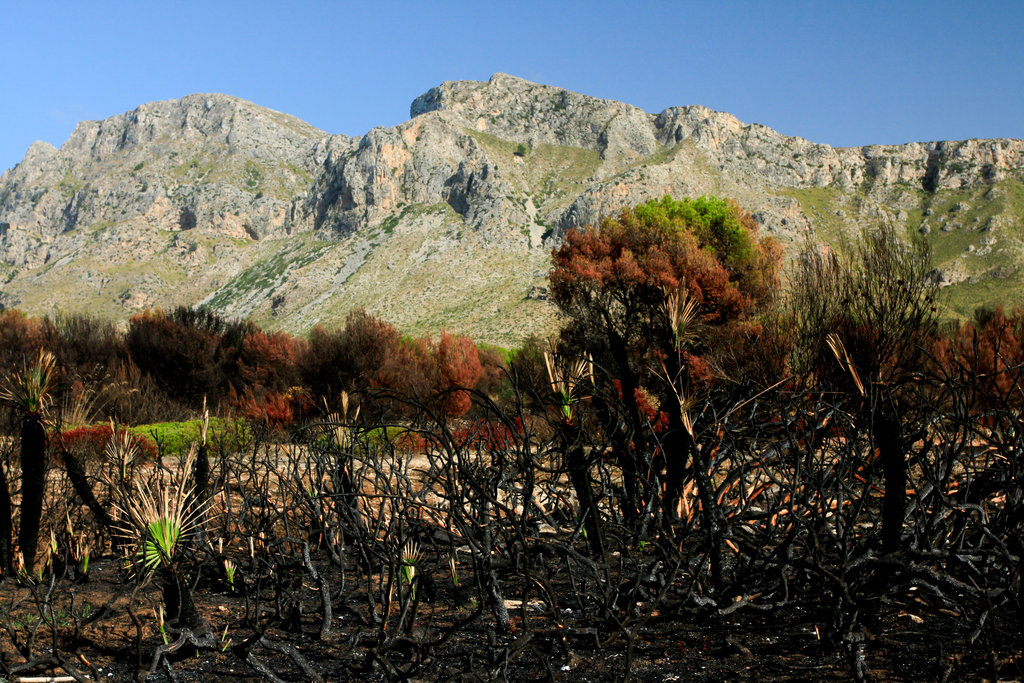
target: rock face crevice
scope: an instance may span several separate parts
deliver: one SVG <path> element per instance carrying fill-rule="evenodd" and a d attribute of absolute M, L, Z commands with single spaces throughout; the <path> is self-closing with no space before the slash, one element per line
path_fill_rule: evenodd
<path fill-rule="evenodd" d="M 1004 233 L 1018 229 L 1018 187 L 1024 179 L 1024 141 L 975 140 L 834 148 L 777 132 L 698 105 L 672 107 L 654 115 L 631 106 L 495 73 L 488 81 L 445 82 L 413 100 L 407 122 L 354 137 L 328 134 L 286 115 L 225 95 L 190 95 L 179 100 L 151 103 L 105 120 L 80 123 L 62 148 L 34 142 L 19 165 L 0 176 L 0 264 L 4 301 L 31 307 L 42 303 L 32 292 L 55 268 L 96 295 L 87 304 L 114 311 L 173 302 L 160 288 L 170 288 L 182 302 L 210 301 L 231 313 L 259 314 L 264 308 L 280 324 L 307 322 L 311 305 L 298 290 L 317 292 L 316 301 L 347 301 L 347 292 L 394 235 L 419 235 L 424 241 L 408 254 L 389 254 L 387 272 L 417 272 L 428 263 L 446 278 L 445 259 L 481 244 L 492 256 L 513 255 L 527 266 L 516 277 L 524 299 L 543 277 L 547 252 L 564 232 L 653 197 L 714 193 L 734 197 L 783 245 L 795 246 L 817 231 L 855 230 L 880 219 L 902 220 L 923 233 L 974 229 L 961 216 L 925 217 L 921 212 L 946 197 L 998 190 L 984 211 L 976 204 L 970 219 Z M 483 290 L 498 280 L 479 256 Z M 1018 243 L 1005 239 L 987 251 L 993 254 Z M 322 259 L 337 251 L 334 275 Z M 114 282 L 122 291 L 105 291 Z"/>

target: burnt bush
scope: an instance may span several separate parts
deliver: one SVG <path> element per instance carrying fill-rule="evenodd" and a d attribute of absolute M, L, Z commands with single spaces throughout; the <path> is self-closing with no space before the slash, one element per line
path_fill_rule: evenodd
<path fill-rule="evenodd" d="M 634 270 L 636 253 L 622 256 L 630 296 L 644 296 L 646 334 L 635 319 L 527 345 L 502 369 L 460 338 L 409 339 L 366 313 L 355 313 L 339 331 L 314 330 L 306 343 L 198 312 L 140 318 L 135 346 L 154 358 L 152 374 L 125 362 L 117 366 L 125 386 L 180 398 L 191 408 L 203 390 L 254 419 L 248 426 L 213 421 L 197 430 L 195 459 L 85 458 L 80 473 L 52 459 L 42 520 L 39 572 L 6 568 L 10 598 L 0 610 L 2 673 L 113 666 L 118 674 L 283 679 L 557 679 L 563 670 L 600 679 L 656 678 L 668 663 L 708 680 L 800 675 L 815 678 L 1020 677 L 1024 484 L 1020 408 L 1024 375 L 1019 316 L 997 312 L 946 333 L 936 325 L 921 253 L 883 230 L 842 254 L 806 253 L 784 298 L 767 296 L 764 279 L 738 268 L 759 303 L 746 308 L 729 288 L 729 262 L 701 275 L 729 304 L 729 316 Z M 173 552 L 160 553 L 154 535 L 129 535 L 113 505 L 158 492 L 178 491 L 184 515 Z M 198 376 L 171 387 L 156 361 L 161 352 L 194 354 Z M 94 616 L 81 616 L 76 602 L 89 589 L 105 594 Z M 9 320 L 12 338 L 35 344 L 30 323 Z M 8 450 L 2 465 L 8 482 L 16 482 L 17 454 Z M 614 296 L 606 297 L 609 316 L 626 316 Z M 188 591 L 197 614 L 182 618 Z M 124 389 L 117 405 L 129 407 L 133 389 Z M 703 254 L 676 253 L 713 267 Z M 649 260 L 655 280 L 665 260 Z M 88 547 L 94 570 L 81 570 Z"/>

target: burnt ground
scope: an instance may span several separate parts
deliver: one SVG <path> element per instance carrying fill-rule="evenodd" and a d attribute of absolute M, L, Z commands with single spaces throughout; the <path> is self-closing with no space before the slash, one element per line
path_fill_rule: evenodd
<path fill-rule="evenodd" d="M 642 609 L 616 626 L 603 623 L 593 606 L 573 596 L 568 585 L 556 588 L 560 621 L 536 594 L 529 597 L 525 614 L 519 601 L 509 600 L 511 627 L 507 634 L 495 631 L 495 620 L 477 601 L 476 592 L 455 587 L 446 573 L 434 573 L 433 602 L 421 601 L 411 625 L 396 633 L 399 609 L 393 605 L 385 633 L 370 617 L 366 586 L 349 575 L 343 592 L 340 571 L 324 572 L 332 589 L 332 631 L 321 640 L 321 601 L 311 580 L 299 568 L 291 578 L 294 598 L 280 605 L 273 595 L 281 577 L 264 577 L 258 591 L 254 577 L 238 580 L 247 592 L 228 590 L 221 580 L 200 579 L 195 599 L 211 641 L 199 649 L 185 644 L 146 676 L 163 641 L 155 617 L 161 594 L 151 582 L 137 591 L 112 559 L 96 561 L 86 582 L 55 581 L 52 588 L 52 611 L 39 605 L 49 586 L 30 586 L 9 579 L 0 586 L 2 660 L 14 679 L 29 674 L 59 675 L 70 669 L 111 681 L 132 680 L 138 661 L 146 681 L 258 681 L 270 678 L 256 670 L 262 665 L 285 682 L 311 680 L 305 664 L 327 680 L 445 680 L 682 681 L 758 680 L 799 681 L 851 680 L 850 657 L 829 644 L 827 611 L 800 600 L 768 611 L 754 598 L 743 608 L 728 614 L 690 609 Z M 899 681 L 938 680 L 1020 680 L 1024 672 L 1020 625 L 993 625 L 972 644 L 968 639 L 970 628 L 953 612 L 936 611 L 911 594 L 906 600 L 891 599 L 878 603 L 863 621 L 864 662 L 869 679 Z M 28 642 L 37 665 L 24 668 Z M 55 642 L 60 666 L 49 661 Z M 174 642 L 177 633 L 168 626 L 167 639 Z"/>

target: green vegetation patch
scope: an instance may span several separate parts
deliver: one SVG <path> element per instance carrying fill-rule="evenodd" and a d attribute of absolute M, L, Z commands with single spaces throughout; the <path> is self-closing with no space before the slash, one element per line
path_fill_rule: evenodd
<path fill-rule="evenodd" d="M 466 128 L 466 133 L 472 137 L 494 158 L 511 162 L 515 158 L 521 159 L 518 163 L 525 163 L 525 175 L 526 187 L 522 188 L 525 192 L 538 195 L 539 205 L 553 199 L 565 200 L 573 190 L 580 191 L 585 180 L 593 175 L 602 163 L 599 151 L 577 147 L 541 144 L 529 150 L 521 143 L 500 138 L 494 135 Z"/>
<path fill-rule="evenodd" d="M 311 244 L 299 243 L 295 246 L 286 248 L 246 268 L 224 285 L 210 301 L 210 305 L 214 308 L 227 307 L 232 301 L 256 291 L 270 290 L 279 286 L 284 282 L 289 271 L 300 269 L 314 262 L 331 247 L 331 243 L 315 242 Z"/>
<path fill-rule="evenodd" d="M 303 183 L 307 185 L 312 185 L 313 181 L 313 176 L 310 172 L 299 167 L 291 163 L 287 162 L 284 165 L 290 172 L 300 178 Z"/>
<path fill-rule="evenodd" d="M 69 198 L 75 194 L 84 187 L 85 182 L 80 179 L 76 178 L 68 170 L 62 180 L 58 183 L 58 187 L 64 196 Z"/>
<path fill-rule="evenodd" d="M 366 431 L 362 436 L 364 443 L 371 447 L 378 447 L 383 444 L 390 444 L 400 449 L 422 450 L 423 438 L 419 432 L 402 426 L 392 425 L 379 427 Z"/>
<path fill-rule="evenodd" d="M 157 423 L 132 427 L 129 431 L 140 436 L 151 439 L 156 445 L 161 456 L 185 456 L 193 443 L 198 443 L 201 437 L 202 419 L 189 421 Z M 252 433 L 247 421 L 239 419 L 214 418 L 210 419 L 207 441 L 213 452 L 236 452 L 252 441 Z"/>
<path fill-rule="evenodd" d="M 380 223 L 378 227 L 380 231 L 388 235 L 392 234 L 395 228 L 407 214 L 414 210 L 414 207 L 410 205 L 403 208 L 400 212 L 393 214 Z"/>
<path fill-rule="evenodd" d="M 655 165 L 662 164 L 671 161 L 682 147 L 682 145 L 676 145 L 671 148 L 667 148 L 659 142 L 656 151 L 651 155 L 647 157 L 640 162 L 640 166 Z"/>
<path fill-rule="evenodd" d="M 561 170 L 568 181 L 580 181 L 590 177 L 602 165 L 601 157 L 599 151 L 576 147 L 541 144 L 535 148 L 531 156 L 534 166 L 546 170 Z"/>
<path fill-rule="evenodd" d="M 836 248 L 842 240 L 843 228 L 846 221 L 835 212 L 844 210 L 842 192 L 835 187 L 809 187 L 807 188 L 781 188 L 778 193 L 783 196 L 790 197 L 798 201 L 802 212 L 813 224 L 819 237 L 827 244 Z"/>
<path fill-rule="evenodd" d="M 1018 270 L 1008 277 L 995 277 L 991 275 L 976 282 L 964 282 L 949 286 L 940 290 L 939 301 L 946 311 L 947 316 L 961 320 L 971 320 L 975 310 L 983 306 L 1003 305 L 1006 309 L 1012 309 L 1024 301 L 1024 282 L 1021 277 L 1021 272 Z"/>
<path fill-rule="evenodd" d="M 909 236 L 919 235 L 922 223 L 928 225 L 929 231 L 925 238 L 931 250 L 933 263 L 939 268 L 951 269 L 965 276 L 967 280 L 942 288 L 939 299 L 950 316 L 969 320 L 976 308 L 1000 304 L 1011 307 L 1024 299 L 1024 275 L 1020 267 L 1024 249 L 1024 184 L 1019 177 L 1012 175 L 993 184 L 956 190 L 940 190 L 934 193 L 921 192 L 921 208 L 908 211 L 906 227 Z"/>
<path fill-rule="evenodd" d="M 932 251 L 934 263 L 941 266 L 965 255 L 967 248 L 972 244 L 979 246 L 986 237 L 994 237 L 1001 248 L 1024 239 L 1024 186 L 1017 179 L 1007 179 L 993 185 L 954 191 L 942 190 L 927 197 L 925 209 L 930 211 L 930 215 L 921 217 L 931 228 L 926 238 Z M 978 268 L 971 268 L 972 273 L 1010 264 L 1010 259 L 1006 251 L 994 250 L 984 257 L 967 258 Z M 987 230 L 994 218 L 999 225 L 995 230 Z M 943 224 L 952 229 L 942 230 Z"/>
<path fill-rule="evenodd" d="M 499 345 L 482 342 L 476 344 L 479 350 L 479 351 L 492 353 L 499 357 L 507 366 L 512 359 L 519 351 L 519 349 L 511 349 Z"/>
<path fill-rule="evenodd" d="M 515 155 L 518 143 L 507 140 L 494 135 L 472 129 L 466 129 L 466 132 L 485 148 L 490 153 L 497 156 L 506 156 L 510 158 Z"/>
<path fill-rule="evenodd" d="M 308 188 L 312 181 L 312 175 L 292 164 L 267 162 L 254 159 L 245 159 L 207 152 L 203 152 L 171 168 L 170 175 L 179 185 L 196 186 L 223 183 L 260 198 L 266 196 L 282 201 L 289 201 L 298 193 Z"/>
<path fill-rule="evenodd" d="M 188 181 L 195 183 L 212 181 L 211 175 L 217 166 L 215 162 L 206 155 L 203 155 L 189 160 L 172 168 L 170 172 L 172 177 L 181 182 Z"/>
<path fill-rule="evenodd" d="M 101 220 L 89 225 L 86 229 L 89 233 L 98 233 L 111 227 L 117 225 L 117 222 L 110 220 Z"/>
<path fill-rule="evenodd" d="M 246 189 L 253 191 L 258 189 L 263 179 L 263 173 L 259 165 L 251 160 L 246 160 L 243 171 L 243 181 Z"/>

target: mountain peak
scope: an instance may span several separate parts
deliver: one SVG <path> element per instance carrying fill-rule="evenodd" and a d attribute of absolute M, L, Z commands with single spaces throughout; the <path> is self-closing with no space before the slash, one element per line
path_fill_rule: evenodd
<path fill-rule="evenodd" d="M 447 112 L 462 119 L 466 127 L 531 146 L 546 145 L 582 148 L 599 152 L 603 158 L 620 157 L 627 161 L 635 161 L 655 153 L 659 147 L 653 129 L 654 117 L 638 108 L 624 103 L 592 97 L 553 86 L 539 84 L 502 73 L 496 73 L 487 81 L 451 81 L 442 83 L 414 100 L 409 111 L 413 118 L 432 112 Z"/>
<path fill-rule="evenodd" d="M 556 104 L 556 109 L 562 109 L 566 103 L 557 101 L 578 98 L 589 101 L 610 103 L 622 106 L 628 106 L 621 103 L 591 97 L 552 86 L 537 83 L 504 73 L 499 72 L 494 74 L 486 81 L 465 80 L 457 81 L 447 81 L 416 98 L 410 108 L 411 118 L 430 111 L 449 110 L 468 112 L 484 111 L 514 104 L 529 104 L 548 99 Z"/>
<path fill-rule="evenodd" d="M 198 93 L 175 99 L 144 104 L 133 110 L 98 121 L 80 122 L 60 151 L 74 162 L 88 158 L 99 160 L 129 149 L 169 140 L 207 140 L 214 144 L 226 144 L 248 154 L 266 156 L 306 140 L 318 140 L 327 137 L 326 133 L 294 117 L 259 106 L 241 98 L 215 93 Z M 282 145 L 275 142 L 283 137 L 289 141 Z"/>
<path fill-rule="evenodd" d="M 82 122 L 60 150 L 41 142 L 30 146 L 23 162 L 0 178 L 0 304 L 42 313 L 58 299 L 63 309 L 121 315 L 145 306 L 207 303 L 228 316 L 251 316 L 259 323 L 303 332 L 317 322 L 333 323 L 354 307 L 363 307 L 410 331 L 425 332 L 450 327 L 488 341 L 517 343 L 520 334 L 548 332 L 552 314 L 541 294 L 552 248 L 566 229 L 581 227 L 654 197 L 714 194 L 733 198 L 788 249 L 816 235 L 833 237 L 890 219 L 929 237 L 945 283 L 1001 277 L 1024 283 L 1014 264 L 1024 261 L 1024 142 L 1009 140 L 949 142 L 839 149 L 797 138 L 697 105 L 667 108 L 655 116 L 633 106 L 497 73 L 485 81 L 448 81 L 422 94 L 411 105 L 412 119 L 393 128 L 376 127 L 360 138 L 330 135 L 295 118 L 229 95 L 202 93 L 145 105 L 102 121 Z"/>

